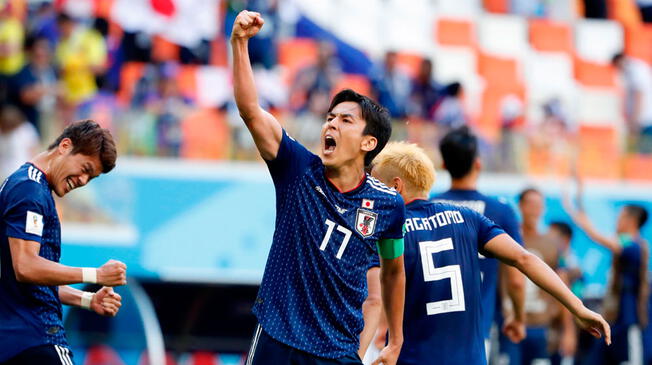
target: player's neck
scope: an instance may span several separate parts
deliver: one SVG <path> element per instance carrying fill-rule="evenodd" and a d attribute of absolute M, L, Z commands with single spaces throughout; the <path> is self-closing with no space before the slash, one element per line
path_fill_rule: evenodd
<path fill-rule="evenodd" d="M 29 161 L 34 165 L 40 170 L 47 176 L 51 173 L 51 165 L 54 155 L 48 151 L 45 151 L 40 153 Z"/>
<path fill-rule="evenodd" d="M 457 179 L 452 179 L 451 184 L 451 189 L 456 190 L 477 190 L 477 179 L 476 177 L 471 175 L 467 175 L 467 176 Z"/>
<path fill-rule="evenodd" d="M 344 166 L 338 168 L 326 167 L 325 172 L 325 176 L 336 189 L 341 192 L 347 192 L 353 190 L 359 186 L 365 177 L 364 169 L 359 166 L 350 165 Z"/>
<path fill-rule="evenodd" d="M 522 225 L 522 229 L 524 237 L 525 236 L 535 236 L 539 235 L 537 224 L 533 224 L 527 223 L 524 222 Z"/>

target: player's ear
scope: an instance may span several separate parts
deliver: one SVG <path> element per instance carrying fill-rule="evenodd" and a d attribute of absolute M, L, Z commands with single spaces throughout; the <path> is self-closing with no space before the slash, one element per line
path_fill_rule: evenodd
<path fill-rule="evenodd" d="M 392 180 L 392 186 L 389 186 L 393 188 L 400 194 L 403 192 L 404 188 L 404 184 L 403 180 L 399 177 L 394 177 Z"/>
<path fill-rule="evenodd" d="M 479 171 L 480 170 L 482 170 L 483 164 L 480 158 L 478 156 L 474 161 L 474 168 Z"/>
<path fill-rule="evenodd" d="M 59 144 L 57 148 L 57 151 L 62 155 L 69 153 L 73 148 L 73 146 L 72 142 L 70 138 L 63 138 Z"/>
<path fill-rule="evenodd" d="M 361 144 L 361 149 L 366 152 L 368 152 L 373 151 L 376 147 L 378 143 L 376 137 L 369 135 L 364 135 Z"/>

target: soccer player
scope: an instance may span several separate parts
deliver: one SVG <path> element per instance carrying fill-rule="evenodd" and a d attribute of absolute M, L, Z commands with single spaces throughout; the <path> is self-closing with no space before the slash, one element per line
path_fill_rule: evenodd
<path fill-rule="evenodd" d="M 616 224 L 616 235 L 612 237 L 601 234 L 592 223 L 583 209 L 575 210 L 568 204 L 564 205 L 576 225 L 588 235 L 590 239 L 610 250 L 612 254 L 611 276 L 603 306 L 604 315 L 612 325 L 614 336 L 613 346 L 607 348 L 597 343 L 591 354 L 591 364 L 619 364 L 623 363 L 636 364 L 642 363 L 642 348 L 641 329 L 646 327 L 648 323 L 648 308 L 649 284 L 647 276 L 649 253 L 648 242 L 641 237 L 641 229 L 648 219 L 648 212 L 644 207 L 634 204 L 628 204 L 621 208 Z M 578 191 L 582 192 L 581 183 Z"/>
<path fill-rule="evenodd" d="M 120 295 L 114 292 L 111 287 L 126 284 L 126 266 L 121 262 L 110 260 L 99 268 L 87 268 L 71 267 L 59 264 L 61 253 L 60 224 L 52 193 L 62 197 L 72 190 L 83 186 L 102 173 L 108 173 L 115 166 L 116 150 L 111 134 L 91 120 L 71 123 L 47 150 L 39 154 L 8 177 L 0 187 L 0 365 L 31 364 L 47 365 L 54 364 L 72 364 L 72 355 L 66 340 L 62 319 L 62 304 L 78 306 L 91 310 L 101 315 L 115 316 L 121 305 Z M 95 293 L 85 292 L 66 286 L 75 283 L 95 283 L 105 286 Z"/>
<path fill-rule="evenodd" d="M 246 364 L 361 364 L 357 352 L 363 324 L 361 306 L 367 295 L 366 272 L 375 256 L 381 255 L 381 279 L 383 302 L 386 309 L 390 330 L 389 345 L 382 350 L 377 362 L 394 365 L 401 348 L 404 287 L 404 270 L 402 261 L 404 208 L 400 195 L 366 174 L 364 168 L 383 148 L 392 133 L 388 112 L 366 97 L 349 90 L 341 91 L 333 97 L 321 133 L 321 156 L 314 155 L 287 134 L 276 119 L 259 106 L 248 53 L 248 40 L 259 32 L 264 22 L 259 13 L 243 11 L 235 19 L 232 35 L 234 95 L 239 111 L 270 171 L 276 192 L 276 218 L 275 231 L 263 278 L 253 310 L 259 321 Z"/>
<path fill-rule="evenodd" d="M 448 191 L 434 196 L 432 200 L 436 202 L 443 202 L 467 207 L 485 216 L 497 224 L 518 243 L 522 241 L 518 222 L 514 211 L 504 199 L 498 199 L 486 196 L 477 190 L 477 183 L 482 167 L 482 163 L 478 155 L 478 144 L 477 137 L 472 134 L 466 126 L 450 131 L 441 141 L 439 147 L 445 168 L 451 175 L 451 187 Z M 482 280 L 481 288 L 482 296 L 482 331 L 484 335 L 487 357 L 490 353 L 490 332 L 495 316 L 495 308 L 502 303 L 498 295 L 499 269 L 499 261 L 481 255 L 479 264 Z M 524 294 L 524 277 L 516 268 L 503 264 L 500 268 L 501 277 L 512 304 L 511 310 L 513 318 L 507 320 L 517 331 L 510 333 L 510 338 L 514 343 L 522 340 L 525 334 Z"/>
<path fill-rule="evenodd" d="M 405 239 L 406 295 L 405 299 L 404 342 L 398 364 L 442 364 L 451 365 L 486 364 L 482 323 L 481 279 L 478 254 L 488 255 L 516 267 L 538 285 L 555 297 L 575 315 L 579 326 L 599 337 L 604 334 L 606 343 L 610 343 L 610 328 L 600 315 L 589 310 L 570 291 L 557 275 L 539 258 L 525 250 L 499 227 L 481 214 L 459 205 L 429 202 L 427 199 L 435 177 L 434 167 L 423 151 L 415 145 L 403 143 L 391 143 L 374 159 L 372 175 L 400 193 L 406 203 Z M 512 330 L 508 324 L 508 333 Z"/>

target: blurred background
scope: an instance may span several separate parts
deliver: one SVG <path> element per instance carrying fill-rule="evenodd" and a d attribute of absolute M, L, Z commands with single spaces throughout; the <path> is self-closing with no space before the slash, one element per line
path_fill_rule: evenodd
<path fill-rule="evenodd" d="M 604 233 L 614 234 L 619 207 L 632 201 L 652 210 L 652 22 L 652 0 L 433 0 L 0 0 L 0 180 L 53 140 L 70 121 L 90 117 L 112 131 L 117 140 L 120 155 L 117 169 L 57 202 L 63 222 L 63 264 L 97 267 L 112 257 L 128 264 L 130 284 L 118 290 L 126 300 L 119 316 L 110 320 L 76 310 L 66 312 L 66 327 L 78 364 L 243 364 L 255 322 L 250 310 L 261 278 L 273 231 L 275 194 L 268 173 L 238 115 L 232 96 L 228 42 L 233 19 L 244 8 L 262 13 L 266 26 L 249 44 L 261 104 L 274 113 L 297 139 L 313 149 L 319 144 L 319 130 L 331 95 L 345 87 L 371 96 L 389 109 L 394 121 L 394 139 L 405 139 L 421 144 L 438 164 L 437 141 L 450 129 L 466 124 L 479 135 L 485 172 L 479 190 L 508 200 L 516 207 L 515 195 L 528 186 L 538 187 L 547 198 L 541 229 L 556 220 L 573 224 L 561 205 L 561 195 L 574 193 L 571 175 L 586 179 L 585 204 L 589 216 Z M 611 259 L 609 253 L 575 229 L 570 244 L 583 275 L 575 292 L 598 308 L 605 291 Z M 441 171 L 434 192 L 447 189 L 450 179 Z M 652 238 L 651 223 L 643 231 L 645 239 Z"/>

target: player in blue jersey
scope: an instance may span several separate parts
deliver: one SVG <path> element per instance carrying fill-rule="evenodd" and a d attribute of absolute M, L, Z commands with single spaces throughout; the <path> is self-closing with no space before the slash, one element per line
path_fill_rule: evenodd
<path fill-rule="evenodd" d="M 648 216 L 647 210 L 642 206 L 634 204 L 629 204 L 622 207 L 618 216 L 616 227 L 616 237 L 611 237 L 601 234 L 594 226 L 580 205 L 580 209 L 576 210 L 567 201 L 565 206 L 576 225 L 586 233 L 590 239 L 610 250 L 612 254 L 611 276 L 603 305 L 603 311 L 613 330 L 613 346 L 605 347 L 597 343 L 590 356 L 590 364 L 619 364 L 623 363 L 636 364 L 642 363 L 642 348 L 641 329 L 646 327 L 648 323 L 648 310 L 649 282 L 647 276 L 649 253 L 648 243 L 641 235 L 641 228 L 646 223 Z M 579 182 L 579 202 L 581 199 L 582 183 Z"/>
<path fill-rule="evenodd" d="M 485 216 L 497 224 L 518 243 L 522 243 L 519 225 L 514 211 L 504 199 L 497 199 L 484 195 L 477 190 L 477 184 L 482 168 L 482 163 L 478 155 L 478 143 L 477 139 L 466 126 L 450 131 L 440 142 L 439 147 L 445 169 L 451 174 L 451 188 L 447 191 L 431 197 L 433 201 L 444 202 L 469 208 Z M 499 297 L 499 262 L 495 259 L 481 256 L 479 265 L 482 276 L 481 290 L 482 294 L 482 330 L 485 340 L 488 357 L 490 353 L 490 332 L 495 316 L 495 307 L 503 302 Z M 524 310 L 525 288 L 523 275 L 516 269 L 508 265 L 502 264 L 500 268 L 501 277 L 512 304 L 511 309 L 513 319 L 508 319 L 505 323 L 510 323 L 517 330 L 510 335 L 512 342 L 519 342 L 525 334 L 525 314 Z"/>
<path fill-rule="evenodd" d="M 427 200 L 435 175 L 432 163 L 421 149 L 414 145 L 403 143 L 390 143 L 374 160 L 372 175 L 398 191 L 406 202 L 405 243 L 406 289 L 404 327 L 404 342 L 398 364 L 441 364 L 452 365 L 485 364 L 484 335 L 482 329 L 481 277 L 478 254 L 489 255 L 516 267 L 529 278 L 556 298 L 574 314 L 579 326 L 599 337 L 604 334 L 606 343 L 610 343 L 610 328 L 600 315 L 589 310 L 570 291 L 557 275 L 542 260 L 525 250 L 499 227 L 481 214 L 462 206 L 431 202 Z M 507 323 L 507 333 L 514 331 L 515 327 Z"/>
<path fill-rule="evenodd" d="M 92 121 L 88 120 L 70 124 L 48 149 L 26 163 L 6 179 L 0 189 L 0 365 L 25 364 L 72 364 L 70 349 L 66 341 L 62 318 L 62 304 L 84 307 L 101 315 L 114 316 L 121 305 L 121 297 L 110 288 L 125 283 L 126 266 L 122 263 L 111 260 L 99 268 L 82 268 L 65 266 L 58 263 L 61 255 L 60 225 L 52 193 L 62 197 L 73 189 L 81 187 L 102 173 L 107 173 L 115 166 L 116 150 L 111 134 Z M 83 292 L 66 285 L 86 282 L 105 286 L 95 293 Z"/>
<path fill-rule="evenodd" d="M 232 34 L 234 95 L 240 113 L 270 171 L 276 192 L 276 218 L 275 231 L 263 278 L 253 311 L 259 321 L 246 364 L 361 364 L 357 352 L 363 324 L 361 307 L 367 295 L 366 274 L 371 262 L 378 254 L 382 257 L 380 279 L 390 330 L 389 344 L 382 351 L 376 363 L 394 364 L 401 348 L 404 287 L 404 269 L 402 260 L 404 208 L 401 196 L 364 172 L 364 168 L 385 145 L 391 134 L 391 125 L 387 111 L 366 97 L 349 90 L 341 91 L 333 98 L 321 131 L 321 156 L 314 155 L 287 134 L 276 119 L 259 106 L 248 53 L 248 39 L 257 34 L 264 22 L 259 13 L 243 11 L 236 18 Z"/>

